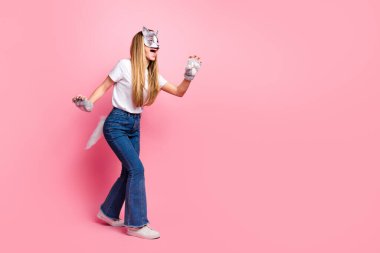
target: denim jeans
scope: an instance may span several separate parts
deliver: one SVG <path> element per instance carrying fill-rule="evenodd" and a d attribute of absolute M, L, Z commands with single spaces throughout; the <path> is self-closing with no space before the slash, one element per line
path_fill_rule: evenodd
<path fill-rule="evenodd" d="M 104 137 L 111 148 L 121 162 L 121 173 L 112 187 L 108 195 L 103 203 L 100 207 L 104 214 L 111 218 L 118 219 L 124 200 L 125 206 L 124 225 L 130 227 L 138 227 L 143 226 L 149 223 L 147 216 L 147 207 L 144 172 L 144 167 L 139 157 L 140 151 L 140 124 L 141 114 L 134 114 L 115 107 L 114 106 L 104 123 L 103 130 Z"/>

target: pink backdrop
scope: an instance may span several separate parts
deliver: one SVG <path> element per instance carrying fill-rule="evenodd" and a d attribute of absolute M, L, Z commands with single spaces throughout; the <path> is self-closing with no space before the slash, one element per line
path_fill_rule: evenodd
<path fill-rule="evenodd" d="M 380 188 L 379 129 L 380 1 L 348 0 L 186 1 L 72 1 L 38 1 L 10 1 L 0 4 L 0 24 L 2 39 L 0 45 L 0 62 L 3 92 L 1 102 L 2 113 L 0 189 L 1 205 L 1 252 L 66 252 L 70 251 L 107 252 L 122 250 L 144 252 L 238 252 L 296 253 L 380 252 Z M 132 37 L 143 25 L 159 31 L 161 49 L 158 56 L 161 74 L 172 83 L 178 84 L 182 79 L 187 56 L 198 54 L 204 63 L 183 99 L 161 91 L 155 105 L 144 108 L 141 129 L 141 158 L 145 166 L 149 218 L 152 226 L 162 234 L 160 239 L 152 241 L 126 236 L 123 229 L 101 225 L 94 216 L 120 171 L 120 164 L 103 137 L 90 151 L 83 148 L 101 116 L 111 111 L 111 90 L 97 102 L 93 113 L 85 113 L 77 109 L 71 101 L 72 97 L 79 94 L 87 96 L 102 82 L 118 59 L 129 56 L 129 47 Z"/>

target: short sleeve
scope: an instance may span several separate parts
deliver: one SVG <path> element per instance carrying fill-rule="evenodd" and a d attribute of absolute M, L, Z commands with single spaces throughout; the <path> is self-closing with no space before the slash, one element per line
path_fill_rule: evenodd
<path fill-rule="evenodd" d="M 117 82 L 121 80 L 123 76 L 125 67 L 123 64 L 123 59 L 120 59 L 109 73 L 109 77 L 115 82 Z"/>
<path fill-rule="evenodd" d="M 159 86 L 160 88 L 166 84 L 167 82 L 167 80 L 160 74 L 159 73 L 158 78 Z"/>

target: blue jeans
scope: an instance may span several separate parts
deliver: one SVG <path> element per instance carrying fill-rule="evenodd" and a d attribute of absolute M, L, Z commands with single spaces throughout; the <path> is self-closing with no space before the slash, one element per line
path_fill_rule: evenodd
<path fill-rule="evenodd" d="M 147 216 L 147 206 L 145 186 L 144 167 L 139 157 L 140 151 L 140 122 L 141 114 L 134 114 L 114 107 L 104 122 L 103 131 L 104 136 L 107 142 L 120 161 L 122 166 L 120 175 L 112 187 L 108 195 L 103 203 L 100 207 L 104 214 L 111 218 L 118 219 L 124 200 L 125 206 L 124 225 L 130 227 L 140 227 L 149 223 Z"/>

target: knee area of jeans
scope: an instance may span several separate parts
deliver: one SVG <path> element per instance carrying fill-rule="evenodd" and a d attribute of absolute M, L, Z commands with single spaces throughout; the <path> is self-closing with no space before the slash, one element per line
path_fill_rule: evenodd
<path fill-rule="evenodd" d="M 143 177 L 144 177 L 144 169 L 133 169 L 129 171 L 130 173 L 130 175 L 132 175 L 136 177 L 136 176 Z"/>
<path fill-rule="evenodd" d="M 125 167 L 128 168 L 128 173 L 131 174 L 129 173 L 136 174 L 144 174 L 144 170 L 145 170 L 143 165 L 140 163 L 137 165 L 128 166 L 128 164 L 125 164 Z"/>
<path fill-rule="evenodd" d="M 119 178 L 123 180 L 124 181 L 126 181 L 128 177 L 128 174 L 125 172 L 124 172 L 120 174 Z"/>

